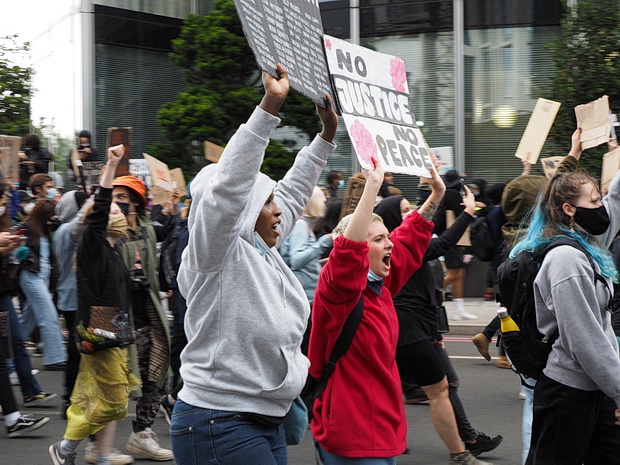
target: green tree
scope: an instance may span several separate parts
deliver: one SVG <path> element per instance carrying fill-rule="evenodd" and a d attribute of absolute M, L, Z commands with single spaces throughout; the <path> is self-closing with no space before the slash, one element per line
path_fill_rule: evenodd
<path fill-rule="evenodd" d="M 607 94 L 613 111 L 620 109 L 620 11 L 617 0 L 580 0 L 573 9 L 564 2 L 565 14 L 561 22 L 561 34 L 550 43 L 553 61 L 557 70 L 548 98 L 562 102 L 549 138 L 560 151 L 567 152 L 570 145 L 570 136 L 577 126 L 574 111 L 575 106 L 589 102 Z M 581 159 L 581 166 L 596 176 L 600 175 L 602 155 L 608 150 L 605 144 L 585 152 Z"/>
<path fill-rule="evenodd" d="M 12 52 L 22 52 L 28 50 L 28 44 L 17 46 L 14 39 L 18 36 L 6 37 L 0 45 L 0 134 L 20 136 L 29 132 L 30 124 L 30 117 L 29 113 L 30 107 L 31 85 L 32 70 L 12 63 L 6 56 Z M 5 43 L 8 38 L 12 45 Z"/>
<path fill-rule="evenodd" d="M 203 158 L 202 141 L 208 140 L 219 145 L 225 145 L 241 123 L 245 122 L 262 97 L 261 74 L 257 68 L 255 59 L 245 37 L 232 0 L 216 0 L 213 11 L 205 16 L 189 15 L 179 35 L 172 43 L 173 52 L 169 55 L 174 64 L 185 69 L 184 78 L 188 85 L 175 101 L 164 104 L 158 113 L 158 122 L 170 144 L 157 144 L 149 148 L 151 154 L 173 166 L 180 166 L 192 174 L 199 167 L 196 161 Z M 320 122 L 315 113 L 314 103 L 292 90 L 281 113 L 287 124 L 297 127 L 310 137 L 320 130 Z M 295 153 L 290 149 L 291 141 L 272 142 L 267 150 L 263 169 L 265 173 L 275 178 L 281 178 L 292 164 Z"/>

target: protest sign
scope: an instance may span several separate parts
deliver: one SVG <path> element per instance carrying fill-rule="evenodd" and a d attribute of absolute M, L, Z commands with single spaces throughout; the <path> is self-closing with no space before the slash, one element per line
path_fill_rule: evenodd
<path fill-rule="evenodd" d="M 535 106 L 527 126 L 523 134 L 515 155 L 517 157 L 532 164 L 536 163 L 561 105 L 561 103 L 545 99 L 539 98 Z"/>
<path fill-rule="evenodd" d="M 145 153 L 143 153 L 144 158 L 148 164 L 151 175 L 151 186 L 150 193 L 153 199 L 153 204 L 160 204 L 172 198 L 173 181 L 168 166 L 159 160 Z"/>
<path fill-rule="evenodd" d="M 620 147 L 618 147 L 613 150 L 607 153 L 603 157 L 602 163 L 601 182 L 601 190 L 604 195 L 608 192 L 610 183 L 615 175 L 620 169 Z"/>
<path fill-rule="evenodd" d="M 438 173 L 441 175 L 445 175 L 447 171 L 454 169 L 453 147 L 449 146 L 444 147 L 440 147 L 430 148 L 430 152 L 438 158 L 439 162 Z"/>
<path fill-rule="evenodd" d="M 129 162 L 131 151 L 131 142 L 133 127 L 113 127 L 108 129 L 106 144 L 107 148 L 122 144 L 125 146 L 125 153 L 118 166 L 116 172 L 116 176 L 122 176 L 129 175 Z"/>
<path fill-rule="evenodd" d="M 366 182 L 365 178 L 352 177 L 348 179 L 341 209 L 340 215 L 340 219 L 349 214 L 353 213 L 358 204 L 364 189 Z"/>
<path fill-rule="evenodd" d="M 276 64 L 280 62 L 288 73 L 290 86 L 320 105 L 325 106 L 325 94 L 333 94 L 329 81 L 322 45 L 323 30 L 319 5 L 319 0 L 233 0 L 245 34 L 261 69 L 277 77 Z"/>
<path fill-rule="evenodd" d="M 596 100 L 583 105 L 579 105 L 574 108 L 577 120 L 577 127 L 582 129 L 581 138 L 582 146 L 583 150 L 594 147 L 609 141 L 612 126 L 609 118 L 610 110 L 608 96 L 604 96 Z"/>
<path fill-rule="evenodd" d="M 204 154 L 206 159 L 212 162 L 217 163 L 219 160 L 224 150 L 224 148 L 218 145 L 208 141 L 204 141 Z"/>
<path fill-rule="evenodd" d="M 147 188 L 147 189 L 151 189 L 151 175 L 148 163 L 145 159 L 130 159 L 129 162 L 130 175 L 134 176 L 142 180 Z"/>
<path fill-rule="evenodd" d="M 324 42 L 328 65 L 336 93 L 335 100 L 341 112 L 362 168 L 373 169 L 370 157 L 375 156 L 379 159 L 386 171 L 430 177 L 428 168 L 431 164 L 427 145 L 410 109 L 405 64 L 400 58 L 376 52 L 330 36 L 324 35 Z"/>
<path fill-rule="evenodd" d="M 83 161 L 81 166 L 82 170 L 82 178 L 84 182 L 84 186 L 88 186 L 95 187 L 99 186 L 101 172 L 106 163 L 105 161 L 95 161 L 87 162 Z"/>
<path fill-rule="evenodd" d="M 175 168 L 170 171 L 170 175 L 172 179 L 173 185 L 176 183 L 176 189 L 178 190 L 180 198 L 187 195 L 187 191 L 186 186 L 185 179 L 181 168 Z"/>
<path fill-rule="evenodd" d="M 7 148 L 9 153 L 3 151 L 2 167 L 3 175 L 14 183 L 18 183 L 20 178 L 19 161 L 19 152 L 21 148 L 21 144 L 22 138 L 15 136 L 0 135 L 0 148 L 4 147 Z"/>
<path fill-rule="evenodd" d="M 19 159 L 17 153 L 14 154 L 10 147 L 0 147 L 0 171 L 5 180 L 7 180 L 13 183 L 19 182 Z"/>
<path fill-rule="evenodd" d="M 556 157 L 541 158 L 541 165 L 542 165 L 545 177 L 550 178 L 554 176 L 558 166 L 559 166 L 565 157 L 561 156 L 554 156 Z"/>

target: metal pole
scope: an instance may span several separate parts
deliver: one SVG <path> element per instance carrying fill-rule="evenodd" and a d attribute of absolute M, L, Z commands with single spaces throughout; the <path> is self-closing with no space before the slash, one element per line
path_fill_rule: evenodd
<path fill-rule="evenodd" d="M 464 13 L 463 0 L 454 0 L 453 3 L 454 12 L 453 16 L 454 44 L 454 67 L 455 89 L 455 150 L 455 161 L 456 169 L 463 173 L 465 170 L 465 98 L 464 100 L 465 88 L 464 83 L 465 77 L 464 54 Z"/>
<path fill-rule="evenodd" d="M 350 41 L 352 44 L 359 45 L 360 43 L 360 25 L 359 4 L 359 0 L 350 0 Z M 351 168 L 353 174 L 361 171 L 361 167 L 357 159 L 357 156 L 354 147 L 352 147 L 351 152 Z"/>
<path fill-rule="evenodd" d="M 82 7 L 80 12 L 82 29 L 82 97 L 83 101 L 82 106 L 83 114 L 81 127 L 73 128 L 79 130 L 85 129 L 91 131 L 91 140 L 96 140 L 96 130 L 94 122 L 94 90 L 95 82 L 94 69 L 95 65 L 94 58 L 95 54 L 94 45 L 94 12 L 92 0 L 82 0 Z"/>

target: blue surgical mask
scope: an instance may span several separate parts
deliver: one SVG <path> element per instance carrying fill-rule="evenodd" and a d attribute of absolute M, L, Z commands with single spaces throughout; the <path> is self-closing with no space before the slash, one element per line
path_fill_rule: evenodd
<path fill-rule="evenodd" d="M 46 199 L 54 199 L 54 198 L 58 192 L 56 188 L 51 188 L 47 190 Z"/>
<path fill-rule="evenodd" d="M 344 180 L 341 179 L 338 183 L 338 188 L 341 189 L 345 187 L 345 183 Z"/>

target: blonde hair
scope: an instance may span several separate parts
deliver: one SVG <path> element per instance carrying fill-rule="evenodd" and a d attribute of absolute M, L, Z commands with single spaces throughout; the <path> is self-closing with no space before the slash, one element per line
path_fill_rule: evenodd
<path fill-rule="evenodd" d="M 343 234 L 351 219 L 353 215 L 353 213 L 345 216 L 340 221 L 332 231 L 332 235 L 333 239 Z M 378 215 L 372 212 L 371 218 L 373 222 L 376 221 L 383 223 L 383 219 Z"/>
<path fill-rule="evenodd" d="M 326 210 L 326 197 L 322 189 L 316 186 L 315 186 L 312 194 L 305 208 L 303 213 L 304 215 L 312 218 L 317 217 L 324 217 Z"/>

